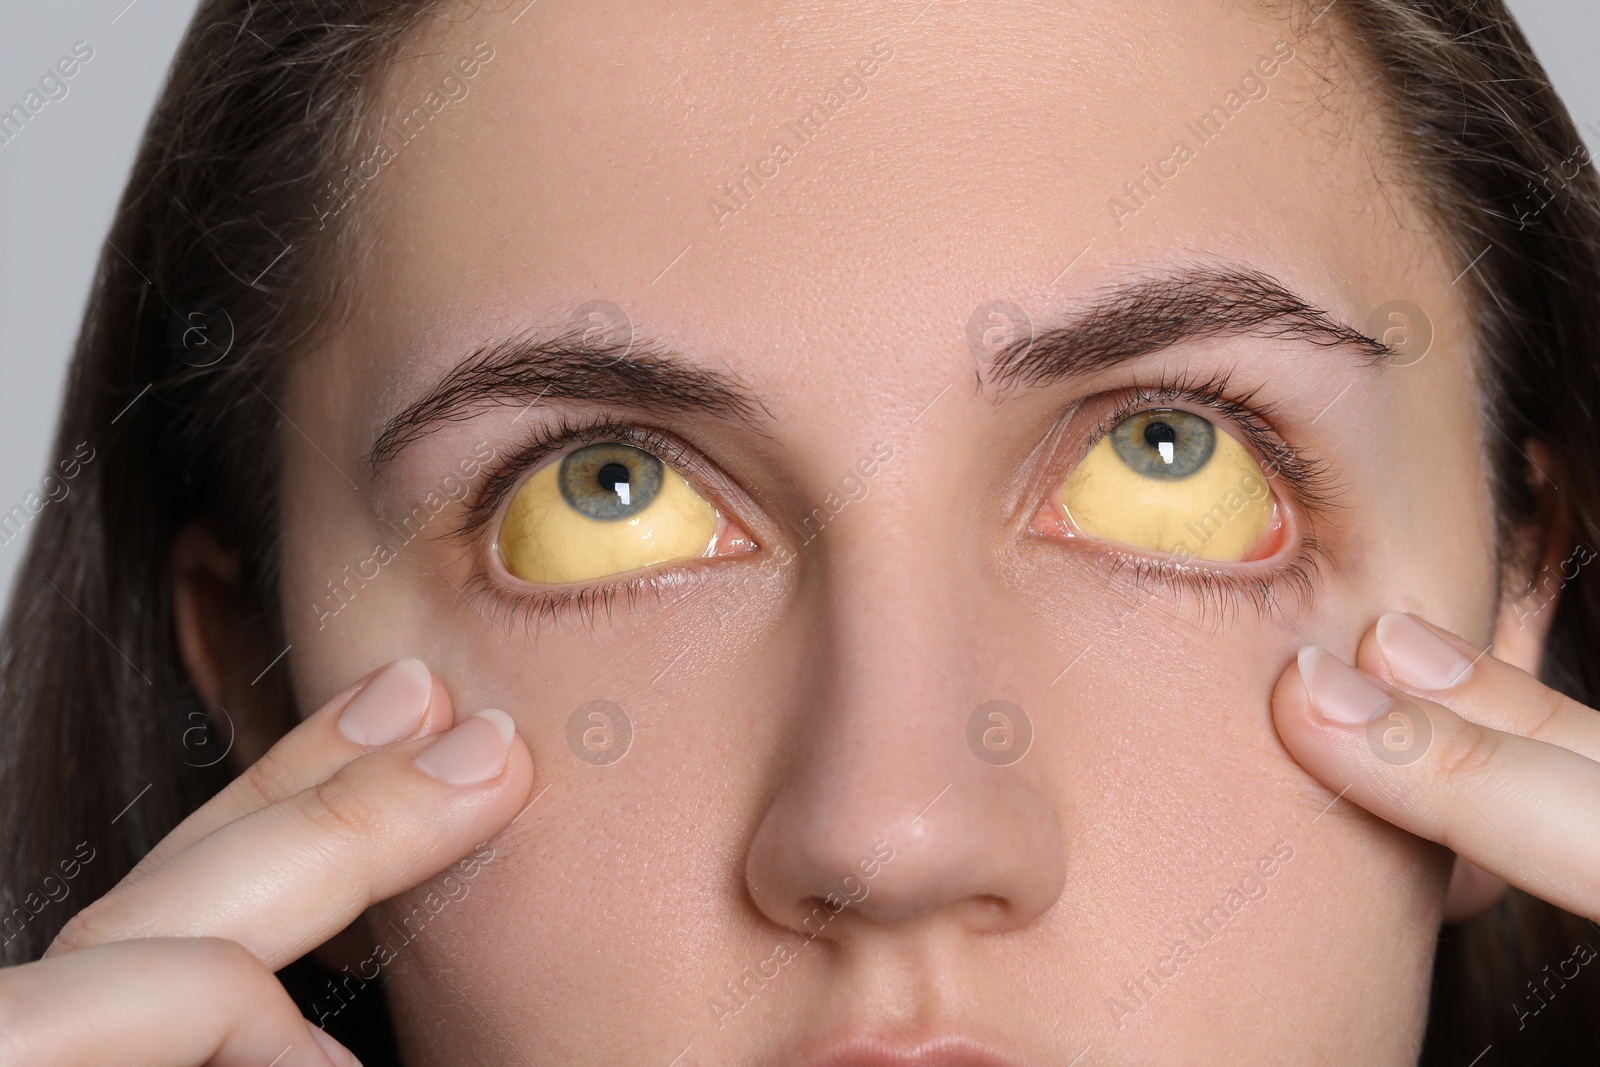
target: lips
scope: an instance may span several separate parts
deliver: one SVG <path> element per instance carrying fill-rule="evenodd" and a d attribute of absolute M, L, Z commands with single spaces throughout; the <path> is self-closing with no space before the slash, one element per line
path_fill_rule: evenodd
<path fill-rule="evenodd" d="M 784 1067 L 1024 1067 L 1023 1061 L 1001 1052 L 989 1043 L 958 1035 L 930 1039 L 915 1045 L 899 1036 L 889 1040 L 875 1036 L 855 1036 L 813 1046 L 812 1051 L 797 1058 L 783 1060 Z"/>

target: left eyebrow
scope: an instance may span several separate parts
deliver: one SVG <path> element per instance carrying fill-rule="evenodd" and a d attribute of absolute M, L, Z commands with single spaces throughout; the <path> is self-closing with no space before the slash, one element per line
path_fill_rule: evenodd
<path fill-rule="evenodd" d="M 541 400 L 585 401 L 665 414 L 699 413 L 727 417 L 753 424 L 759 401 L 730 375 L 694 366 L 658 344 L 636 341 L 626 346 L 592 344 L 576 336 L 543 338 L 527 334 L 480 347 L 422 396 L 386 422 L 367 457 L 374 472 L 394 459 L 399 452 L 445 422 L 467 419 L 486 404 L 535 403 Z"/>
<path fill-rule="evenodd" d="M 1244 334 L 1301 340 L 1321 347 L 1346 347 L 1358 353 L 1365 362 L 1376 366 L 1395 353 L 1389 346 L 1341 322 L 1266 274 L 1255 270 L 1199 268 L 1163 274 L 1113 286 L 1065 324 L 1013 342 L 995 356 L 993 382 L 1002 389 L 1052 385 L 1070 377 L 1092 373 L 1196 339 Z"/>

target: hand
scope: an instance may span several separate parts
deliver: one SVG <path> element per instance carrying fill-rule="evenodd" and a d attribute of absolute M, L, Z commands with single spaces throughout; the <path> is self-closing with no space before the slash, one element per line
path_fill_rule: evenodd
<path fill-rule="evenodd" d="M 1454 636 L 1407 615 L 1386 615 L 1363 637 L 1356 659 L 1359 670 L 1320 650 L 1307 648 L 1280 679 L 1272 699 L 1277 730 L 1294 758 L 1330 789 L 1401 828 L 1444 845 L 1478 868 L 1570 912 L 1592 918 L 1600 913 L 1600 843 L 1593 833 L 1600 816 L 1600 713 L 1552 690 L 1527 673 L 1493 658 Z M 1461 867 L 1451 893 L 1460 892 Z"/>
<path fill-rule="evenodd" d="M 138 1067 L 185 1067 L 200 1064 L 294 1067 L 348 1067 L 355 1059 L 302 1016 L 272 973 L 347 927 L 371 904 L 416 886 L 501 830 L 527 802 L 533 782 L 532 756 L 503 711 L 484 711 L 457 724 L 449 696 L 421 662 L 394 662 L 336 697 L 283 738 L 239 778 L 177 827 L 110 892 L 71 919 L 40 961 L 0 971 L 0 1065 L 126 1063 Z"/>

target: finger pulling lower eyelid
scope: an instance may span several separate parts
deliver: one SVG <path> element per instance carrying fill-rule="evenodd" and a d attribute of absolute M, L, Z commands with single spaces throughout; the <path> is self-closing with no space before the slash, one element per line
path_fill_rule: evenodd
<path fill-rule="evenodd" d="M 437 780 L 454 785 L 469 785 L 488 781 L 503 772 L 515 730 L 514 722 L 505 712 L 498 709 L 484 709 L 435 740 L 415 758 L 416 766 Z"/>
<path fill-rule="evenodd" d="M 1393 677 L 1402 685 L 1425 690 L 1441 690 L 1450 688 L 1465 680 L 1473 670 L 1473 662 L 1432 630 L 1407 614 L 1390 613 L 1379 619 L 1375 633 L 1378 648 Z"/>
<path fill-rule="evenodd" d="M 1369 680 L 1363 672 L 1318 648 L 1308 646 L 1301 649 L 1298 656 L 1298 668 L 1310 702 L 1323 717 L 1331 721 L 1348 724 L 1362 724 L 1368 722 L 1390 699 L 1388 695 Z"/>
<path fill-rule="evenodd" d="M 426 665 L 420 660 L 403 658 L 381 669 L 355 695 L 340 714 L 338 725 L 341 733 L 355 743 L 371 747 L 392 744 L 413 735 L 421 724 L 431 698 L 432 676 Z"/>

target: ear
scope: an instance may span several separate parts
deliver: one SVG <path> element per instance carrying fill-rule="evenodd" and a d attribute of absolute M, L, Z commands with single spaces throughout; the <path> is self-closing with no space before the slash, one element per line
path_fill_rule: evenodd
<path fill-rule="evenodd" d="M 1493 656 L 1536 677 L 1540 672 L 1560 593 L 1572 575 L 1572 517 L 1566 501 L 1551 479 L 1560 478 L 1560 464 L 1555 452 L 1540 441 L 1528 441 L 1525 446 L 1530 468 L 1528 475 L 1540 502 L 1540 520 L 1526 531 L 1519 551 L 1507 553 L 1508 566 L 1533 566 L 1530 574 L 1517 569 L 1502 576 L 1502 596 L 1498 607 L 1491 648 Z M 1507 887 L 1505 881 L 1457 856 L 1445 902 L 1445 922 L 1457 922 L 1474 917 L 1499 902 Z"/>
<path fill-rule="evenodd" d="M 267 631 L 257 611 L 252 610 L 240 579 L 242 571 L 237 554 L 223 546 L 208 522 L 194 521 L 178 531 L 171 550 L 173 616 L 178 653 L 219 737 L 229 739 L 228 759 L 235 774 L 252 764 L 282 734 L 288 714 L 285 688 L 258 678 L 262 667 L 276 651 L 264 653 Z"/>
<path fill-rule="evenodd" d="M 224 548 L 208 522 L 194 522 L 180 530 L 172 547 L 171 566 L 175 630 L 180 656 L 219 736 L 231 739 L 227 758 L 235 775 L 254 763 L 294 722 L 287 689 L 279 675 L 273 680 L 261 677 L 262 667 L 278 653 L 262 641 L 269 630 L 251 607 L 240 581 L 241 569 L 237 554 Z M 370 958 L 375 943 L 360 919 L 311 953 L 325 969 L 337 974 L 342 967 L 355 966 Z"/>
<path fill-rule="evenodd" d="M 1492 653 L 1496 658 L 1538 677 L 1562 589 L 1572 577 L 1572 516 L 1565 497 L 1557 490 L 1552 478 L 1561 478 L 1560 463 L 1555 453 L 1541 441 L 1530 441 L 1525 445 L 1530 466 L 1529 477 L 1541 505 L 1538 522 L 1524 533 L 1518 550 L 1505 554 L 1510 568 L 1531 567 L 1531 574 L 1512 569 L 1502 576 L 1502 592 L 1493 636 Z"/>
<path fill-rule="evenodd" d="M 1498 615 L 1494 621 L 1493 657 L 1538 677 L 1558 601 L 1573 574 L 1573 518 L 1565 500 L 1549 478 L 1560 477 L 1553 453 L 1540 442 L 1528 442 L 1528 460 L 1539 500 L 1539 523 L 1526 532 L 1522 552 L 1510 553 L 1510 557 L 1533 564 L 1533 574 L 1506 574 L 1502 579 L 1502 592 Z"/>

